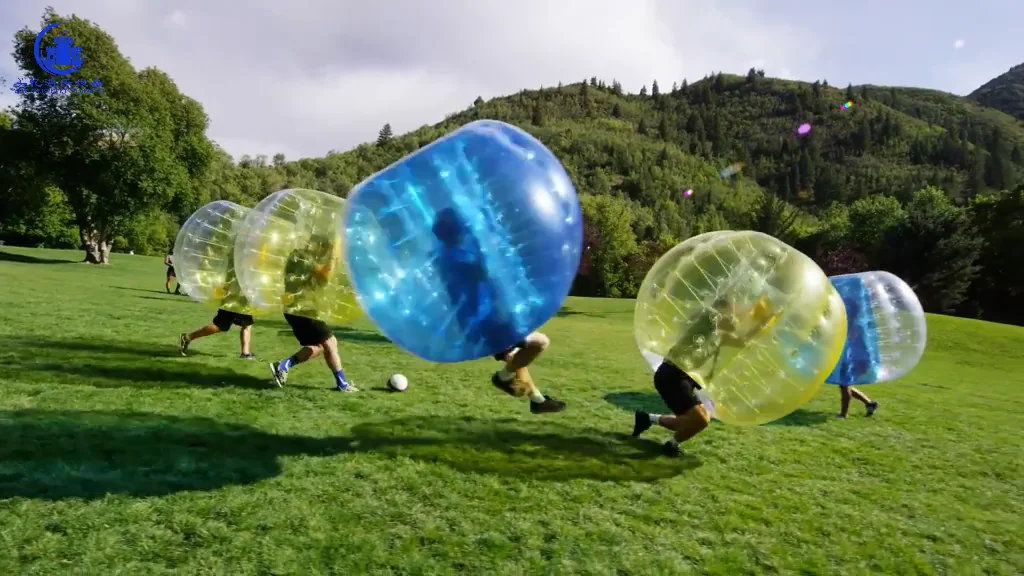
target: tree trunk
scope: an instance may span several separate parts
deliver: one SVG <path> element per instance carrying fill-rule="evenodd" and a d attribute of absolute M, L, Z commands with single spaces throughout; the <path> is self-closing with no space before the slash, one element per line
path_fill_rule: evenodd
<path fill-rule="evenodd" d="M 84 262 L 95 264 L 109 264 L 109 256 L 111 248 L 111 242 L 107 239 L 103 233 L 94 226 L 88 224 L 84 226 L 80 225 L 80 237 L 85 254 Z"/>

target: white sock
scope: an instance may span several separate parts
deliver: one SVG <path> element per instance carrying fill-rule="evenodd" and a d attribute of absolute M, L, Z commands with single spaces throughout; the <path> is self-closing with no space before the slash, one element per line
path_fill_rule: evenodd
<path fill-rule="evenodd" d="M 514 373 L 510 372 L 506 369 L 503 369 L 498 372 L 498 378 L 504 382 L 508 382 L 514 379 L 515 376 Z"/>
<path fill-rule="evenodd" d="M 543 403 L 545 399 L 544 395 L 538 390 L 535 387 L 529 394 L 530 401 L 536 403 Z"/>
<path fill-rule="evenodd" d="M 661 416 L 657 414 L 649 414 L 651 424 L 659 424 L 659 421 Z"/>
<path fill-rule="evenodd" d="M 674 438 L 676 437 L 672 437 L 671 439 L 670 437 L 669 443 L 673 446 L 678 447 L 680 443 Z"/>

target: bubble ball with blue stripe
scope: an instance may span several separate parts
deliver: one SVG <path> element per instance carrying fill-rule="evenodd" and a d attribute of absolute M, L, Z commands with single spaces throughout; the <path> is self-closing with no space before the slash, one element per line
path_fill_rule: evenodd
<path fill-rule="evenodd" d="M 382 332 L 398 346 L 428 361 L 455 362 L 487 357 L 515 345 L 552 317 L 568 295 L 580 262 L 582 245 L 582 214 L 575 188 L 561 163 L 539 140 L 520 129 L 499 121 L 483 120 L 469 123 L 364 180 L 350 194 L 345 222 L 346 264 L 361 307 Z"/>
<path fill-rule="evenodd" d="M 915 293 L 903 280 L 887 272 L 876 271 L 829 277 L 844 303 L 848 318 L 846 343 L 839 360 L 825 382 L 837 385 L 863 385 L 891 381 L 906 375 L 917 365 L 925 350 L 927 338 L 927 329 L 924 311 Z"/>

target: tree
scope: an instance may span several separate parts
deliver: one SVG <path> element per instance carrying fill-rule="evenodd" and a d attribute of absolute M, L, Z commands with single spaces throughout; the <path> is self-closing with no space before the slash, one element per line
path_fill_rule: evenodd
<path fill-rule="evenodd" d="M 1019 305 L 1024 295 L 1024 266 L 1013 264 L 1020 261 L 1021 248 L 1024 244 L 1024 185 L 1020 185 L 1015 191 L 995 196 L 980 196 L 971 204 L 971 212 L 975 225 L 985 242 L 978 259 L 979 275 L 976 281 L 972 283 L 970 293 L 972 302 L 976 303 L 981 317 L 989 320 L 1024 325 L 1024 307 Z"/>
<path fill-rule="evenodd" d="M 391 127 L 390 123 L 386 123 L 380 130 L 377 138 L 376 143 L 378 147 L 382 147 L 390 143 L 393 137 L 392 127 Z"/>
<path fill-rule="evenodd" d="M 599 295 L 611 297 L 620 297 L 635 293 L 635 287 L 627 274 L 627 260 L 637 249 L 636 238 L 632 229 L 634 217 L 628 201 L 612 196 L 594 196 L 583 194 L 580 199 L 584 220 L 596 241 L 594 246 L 588 250 L 589 262 L 596 274 Z"/>
<path fill-rule="evenodd" d="M 163 207 L 184 212 L 201 200 L 200 186 L 210 165 L 214 148 L 204 135 L 209 121 L 199 103 L 181 94 L 169 76 L 151 67 L 138 73 L 120 53 L 111 37 L 94 24 L 75 16 L 64 17 L 47 8 L 41 25 L 60 22 L 86 56 L 79 70 L 66 77 L 74 82 L 100 79 L 103 88 L 92 93 L 46 93 L 30 90 L 20 95 L 15 114 L 15 128 L 32 154 L 22 158 L 41 181 L 56 188 L 63 194 L 74 213 L 86 262 L 107 264 L 113 238 L 128 228 L 136 214 Z M 14 58 L 24 76 L 44 83 L 51 79 L 34 61 L 35 32 L 25 28 L 15 35 Z"/>
<path fill-rule="evenodd" d="M 639 96 L 643 96 L 642 97 L 647 95 L 647 90 L 646 85 L 643 85 L 639 93 Z"/>
<path fill-rule="evenodd" d="M 474 100 L 473 105 L 475 107 L 483 106 L 484 102 L 483 97 L 479 96 Z"/>
<path fill-rule="evenodd" d="M 968 289 L 978 270 L 976 263 L 982 246 L 982 240 L 965 210 L 953 204 L 943 190 L 935 187 L 927 187 L 914 193 L 906 208 L 906 218 L 886 234 L 885 247 L 880 259 L 881 266 L 903 278 L 914 290 L 926 311 L 937 313 L 952 313 L 965 299 Z"/>
<path fill-rule="evenodd" d="M 535 126 L 540 127 L 544 125 L 544 119 L 542 105 L 538 99 L 534 104 L 531 115 L 531 123 Z"/>
<path fill-rule="evenodd" d="M 850 205 L 848 211 L 849 229 L 848 239 L 854 248 L 867 255 L 874 260 L 881 252 L 888 233 L 905 222 L 906 214 L 896 198 L 889 196 L 870 196 L 856 200 Z"/>
<path fill-rule="evenodd" d="M 658 98 L 660 95 L 660 91 L 657 80 L 652 81 L 651 93 L 652 98 Z"/>

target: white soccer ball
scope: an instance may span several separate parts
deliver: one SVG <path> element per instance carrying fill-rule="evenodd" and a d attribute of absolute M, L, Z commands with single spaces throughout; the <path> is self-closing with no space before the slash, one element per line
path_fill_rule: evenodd
<path fill-rule="evenodd" d="M 387 379 L 387 384 L 390 389 L 394 391 L 401 392 L 406 390 L 408 386 L 408 380 L 403 374 L 394 374 Z"/>

